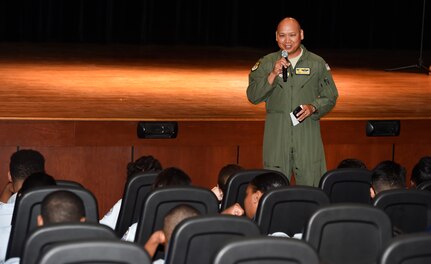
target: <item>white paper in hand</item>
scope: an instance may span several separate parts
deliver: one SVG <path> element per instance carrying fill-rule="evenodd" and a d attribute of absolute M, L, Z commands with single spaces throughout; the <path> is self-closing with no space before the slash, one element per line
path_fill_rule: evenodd
<path fill-rule="evenodd" d="M 290 115 L 292 122 L 293 126 L 295 126 L 299 124 L 300 123 L 293 113 L 292 111 L 290 114 Z"/>

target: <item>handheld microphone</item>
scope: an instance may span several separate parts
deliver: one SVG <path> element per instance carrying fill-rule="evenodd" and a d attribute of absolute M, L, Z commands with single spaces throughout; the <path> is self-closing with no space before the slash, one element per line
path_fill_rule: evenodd
<path fill-rule="evenodd" d="M 282 69 L 282 73 L 283 81 L 286 82 L 287 82 L 288 75 L 287 74 L 287 68 L 283 66 Z M 281 55 L 283 57 L 287 60 L 286 61 L 288 60 L 288 52 L 286 50 L 282 50 Z"/>

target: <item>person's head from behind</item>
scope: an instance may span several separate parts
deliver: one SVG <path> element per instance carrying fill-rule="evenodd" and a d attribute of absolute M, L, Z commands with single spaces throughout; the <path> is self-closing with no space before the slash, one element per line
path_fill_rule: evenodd
<path fill-rule="evenodd" d="M 220 169 L 218 176 L 218 187 L 223 191 L 225 187 L 225 185 L 229 177 L 239 172 L 244 170 L 243 167 L 240 166 L 236 164 L 227 164 Z"/>
<path fill-rule="evenodd" d="M 256 212 L 261 196 L 270 190 L 288 185 L 285 177 L 275 172 L 268 172 L 259 175 L 252 179 L 248 185 L 246 191 L 244 202 L 244 209 L 245 213 L 248 218 L 253 219 L 256 213 Z"/>
<path fill-rule="evenodd" d="M 406 169 L 402 166 L 394 161 L 387 160 L 381 162 L 372 170 L 371 177 L 371 184 L 370 193 L 372 199 L 379 193 L 386 190 L 397 189 L 405 188 Z"/>
<path fill-rule="evenodd" d="M 27 177 L 34 173 L 41 172 L 45 172 L 45 160 L 42 154 L 36 150 L 28 149 L 25 149 L 14 152 L 10 158 L 9 169 L 9 180 L 13 185 L 14 191 L 17 192 L 20 190 L 22 184 Z"/>
<path fill-rule="evenodd" d="M 165 215 L 164 220 L 163 228 L 163 232 L 165 236 L 165 244 L 167 244 L 170 239 L 175 228 L 180 222 L 188 218 L 196 216 L 201 215 L 201 214 L 198 210 L 191 206 L 189 205 L 183 204 L 177 206 L 173 208 Z"/>
<path fill-rule="evenodd" d="M 191 178 L 182 170 L 178 168 L 174 167 L 170 167 L 161 171 L 157 176 L 153 184 L 152 189 L 169 186 L 187 186 L 191 185 Z"/>
<path fill-rule="evenodd" d="M 365 169 L 367 168 L 364 162 L 358 159 L 350 158 L 348 158 L 341 161 L 340 162 L 337 167 L 338 168 L 361 168 Z"/>
<path fill-rule="evenodd" d="M 60 191 L 55 191 L 47 195 L 43 200 L 41 206 L 41 215 L 38 216 L 38 225 L 41 226 L 46 224 L 65 223 L 85 222 L 85 208 L 82 199 L 72 192 L 64 190 Z"/>
<path fill-rule="evenodd" d="M 127 168 L 127 176 L 129 177 L 137 173 L 142 172 L 153 172 L 162 170 L 162 166 L 159 160 L 155 159 L 153 156 L 149 155 L 150 156 L 143 156 L 139 158 L 133 162 L 128 163 Z"/>
<path fill-rule="evenodd" d="M 21 195 L 26 192 L 32 189 L 39 187 L 52 186 L 56 186 L 56 180 L 50 175 L 44 172 L 38 172 L 32 174 L 25 179 L 19 192 L 18 191 L 19 195 Z"/>
<path fill-rule="evenodd" d="M 412 171 L 411 180 L 411 185 L 413 186 L 417 186 L 423 182 L 427 181 L 431 181 L 431 157 L 429 156 L 423 156 L 414 167 Z"/>

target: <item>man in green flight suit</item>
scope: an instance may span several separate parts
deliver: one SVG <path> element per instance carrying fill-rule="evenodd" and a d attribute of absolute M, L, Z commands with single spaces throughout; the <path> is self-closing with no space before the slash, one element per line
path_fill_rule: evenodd
<path fill-rule="evenodd" d="M 326 160 L 321 137 L 319 120 L 334 107 L 338 96 L 338 92 L 331 74 L 328 64 L 319 56 L 308 51 L 301 43 L 304 37 L 304 33 L 296 19 L 288 17 L 279 22 L 276 33 L 276 38 L 280 51 L 268 54 L 259 60 L 253 67 L 249 76 L 249 85 L 247 89 L 247 97 L 251 103 L 256 104 L 264 101 L 266 105 L 266 117 L 264 135 L 263 153 L 264 167 L 268 169 L 282 171 L 289 179 L 294 172 L 296 184 L 301 185 L 318 186 L 320 178 L 326 171 Z M 299 106 L 300 111 L 294 115 L 293 111 Z"/>

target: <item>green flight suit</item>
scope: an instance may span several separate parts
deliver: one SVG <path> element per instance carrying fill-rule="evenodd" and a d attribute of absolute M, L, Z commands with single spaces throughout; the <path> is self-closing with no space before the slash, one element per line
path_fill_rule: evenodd
<path fill-rule="evenodd" d="M 280 51 L 269 54 L 260 59 L 252 69 L 249 75 L 249 85 L 247 89 L 247 97 L 251 103 L 257 104 L 265 100 L 266 106 L 266 115 L 263 150 L 263 164 L 265 168 L 281 171 L 290 179 L 292 171 L 295 175 L 296 184 L 301 185 L 318 186 L 320 178 L 326 171 L 326 160 L 320 132 L 320 118 L 330 111 L 335 105 L 338 96 L 338 92 L 331 74 L 328 64 L 319 56 L 308 51 L 301 45 L 303 52 L 294 69 L 288 68 L 289 75 L 286 83 L 280 76 L 276 77 L 272 85 L 268 83 L 267 77 L 272 70 L 276 61 L 282 57 Z M 293 127 L 290 114 L 298 105 L 312 104 L 316 108 L 316 112 L 299 124 Z"/>

